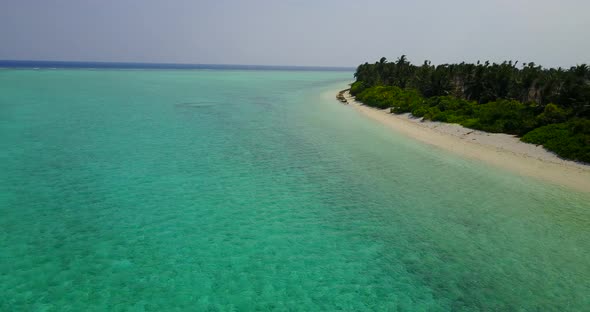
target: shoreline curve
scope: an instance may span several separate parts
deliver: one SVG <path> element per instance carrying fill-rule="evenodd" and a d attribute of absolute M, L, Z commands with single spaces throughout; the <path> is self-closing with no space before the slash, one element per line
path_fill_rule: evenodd
<path fill-rule="evenodd" d="M 378 122 L 399 133 L 427 144 L 435 146 L 459 155 L 485 162 L 497 167 L 503 168 L 524 176 L 535 178 L 548 182 L 584 192 L 590 192 L 590 165 L 563 159 L 540 146 L 523 142 L 516 136 L 500 133 L 492 133 L 466 128 L 461 125 L 424 120 L 414 117 L 410 114 L 391 114 L 388 109 L 380 109 L 367 106 L 358 101 L 347 90 L 341 94 L 348 104 L 358 112 L 365 116 Z"/>

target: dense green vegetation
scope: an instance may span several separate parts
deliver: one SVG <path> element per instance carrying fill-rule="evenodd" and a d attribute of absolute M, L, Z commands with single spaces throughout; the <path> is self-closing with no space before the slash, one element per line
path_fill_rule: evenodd
<path fill-rule="evenodd" d="M 351 94 L 367 105 L 385 109 L 390 108 L 392 113 L 409 113 L 429 120 L 461 124 L 466 127 L 491 132 L 499 132 L 519 135 L 523 141 L 542 145 L 562 157 L 590 163 L 590 69 L 586 64 L 575 66 L 568 69 L 546 69 L 531 63 L 519 67 L 517 62 L 462 64 L 445 64 L 436 66 L 427 61 L 420 66 L 412 65 L 403 55 L 395 62 L 389 62 L 384 58 L 373 64 L 366 63 L 359 66 L 355 74 L 356 80 L 351 86 Z"/>

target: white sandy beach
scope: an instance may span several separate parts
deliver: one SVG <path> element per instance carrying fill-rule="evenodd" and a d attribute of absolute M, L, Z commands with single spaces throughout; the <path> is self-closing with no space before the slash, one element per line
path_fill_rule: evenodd
<path fill-rule="evenodd" d="M 542 147 L 522 142 L 516 136 L 505 134 L 491 133 L 465 128 L 456 124 L 427 121 L 413 117 L 409 114 L 396 115 L 389 113 L 389 109 L 383 110 L 370 107 L 356 101 L 347 90 L 344 95 L 350 106 L 362 114 L 400 133 L 428 144 L 433 145 L 463 156 L 487 162 L 495 166 L 507 169 L 522 175 L 537 178 L 549 182 L 585 192 L 590 192 L 590 166 L 575 162 L 562 159 Z"/>

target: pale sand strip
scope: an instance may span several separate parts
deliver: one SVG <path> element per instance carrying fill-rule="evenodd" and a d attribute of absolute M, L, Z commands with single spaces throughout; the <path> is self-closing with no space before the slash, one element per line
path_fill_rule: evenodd
<path fill-rule="evenodd" d="M 389 113 L 389 109 L 383 110 L 366 106 L 355 100 L 348 91 L 344 95 L 351 107 L 366 116 L 400 133 L 428 144 L 436 146 L 467 157 L 484 161 L 498 167 L 504 168 L 522 175 L 536 178 L 585 192 L 590 192 L 590 166 L 575 162 L 562 159 L 542 147 L 522 142 L 514 135 L 491 133 L 465 128 L 460 125 L 428 121 L 423 121 L 408 114 L 397 115 Z"/>

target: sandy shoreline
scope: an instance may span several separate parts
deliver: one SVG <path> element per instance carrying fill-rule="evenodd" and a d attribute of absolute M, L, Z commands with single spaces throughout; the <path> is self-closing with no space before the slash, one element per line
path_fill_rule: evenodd
<path fill-rule="evenodd" d="M 549 182 L 585 192 L 590 192 L 590 166 L 562 159 L 542 147 L 520 141 L 517 137 L 506 134 L 491 133 L 465 128 L 460 125 L 428 121 L 423 121 L 408 114 L 397 115 L 389 113 L 389 109 L 383 110 L 366 106 L 356 101 L 347 90 L 343 95 L 351 107 L 366 116 L 400 133 L 428 144 L 433 145 L 463 156 L 484 161 L 498 167 L 504 168 L 525 176 L 537 178 Z"/>

